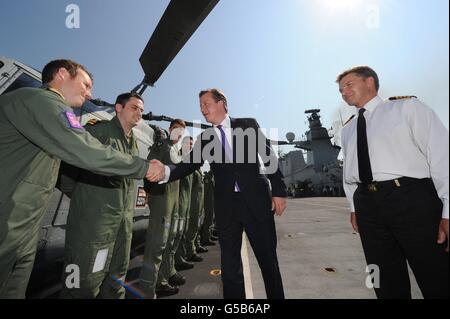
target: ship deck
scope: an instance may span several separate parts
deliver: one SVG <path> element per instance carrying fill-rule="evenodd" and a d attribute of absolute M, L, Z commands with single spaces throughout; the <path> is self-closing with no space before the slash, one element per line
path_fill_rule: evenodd
<path fill-rule="evenodd" d="M 276 217 L 276 223 L 278 239 L 278 257 L 285 290 L 286 298 L 294 299 L 376 299 L 373 289 L 366 288 L 366 265 L 359 236 L 351 227 L 347 205 L 346 198 L 328 197 L 288 199 L 287 211 L 280 217 Z M 220 251 L 217 245 L 208 247 L 209 252 L 202 254 L 204 260 L 195 264 L 193 269 L 181 272 L 187 279 L 186 285 L 181 286 L 178 294 L 164 298 L 173 299 L 222 299 L 222 288 L 220 276 L 214 271 L 220 269 Z M 259 268 L 248 241 L 244 239 L 241 253 L 244 267 L 246 294 L 248 299 L 257 299 L 266 298 L 264 286 Z M 136 281 L 136 276 L 142 263 L 142 256 L 137 256 L 131 261 L 128 279 L 132 285 Z M 422 297 L 414 278 L 411 272 L 412 296 L 417 299 Z"/>

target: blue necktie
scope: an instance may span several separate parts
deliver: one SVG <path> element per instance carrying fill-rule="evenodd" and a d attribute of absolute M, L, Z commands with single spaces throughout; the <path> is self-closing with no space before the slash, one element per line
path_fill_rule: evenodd
<path fill-rule="evenodd" d="M 231 163 L 233 162 L 233 152 L 231 147 L 226 138 L 225 132 L 224 131 L 222 125 L 218 125 L 217 127 L 219 130 L 221 134 L 221 139 L 222 147 L 225 153 L 226 158 L 230 161 L 228 162 Z M 240 192 L 240 189 L 238 185 L 237 181 L 235 181 L 235 192 Z"/>

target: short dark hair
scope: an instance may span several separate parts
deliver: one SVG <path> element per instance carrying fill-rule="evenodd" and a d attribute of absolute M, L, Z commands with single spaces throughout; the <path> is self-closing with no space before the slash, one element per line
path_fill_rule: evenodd
<path fill-rule="evenodd" d="M 378 92 L 379 88 L 379 79 L 377 74 L 373 69 L 368 66 L 356 66 L 344 71 L 344 72 L 338 75 L 336 82 L 339 83 L 342 79 L 343 78 L 349 74 L 354 73 L 358 76 L 363 78 L 366 79 L 370 77 L 374 79 L 376 91 Z"/>
<path fill-rule="evenodd" d="M 223 101 L 226 113 L 228 113 L 227 103 L 227 99 L 224 93 L 221 91 L 215 88 L 211 88 L 213 89 L 208 89 L 200 91 L 199 96 L 200 99 L 204 94 L 209 93 L 211 93 L 215 101 L 216 102 Z"/>
<path fill-rule="evenodd" d="M 171 128 L 175 125 L 177 124 L 183 127 L 184 129 L 186 126 L 186 125 L 184 121 L 185 120 L 179 119 L 175 119 L 171 121 L 170 124 L 169 128 Z"/>
<path fill-rule="evenodd" d="M 54 79 L 54 76 L 60 68 L 64 68 L 68 71 L 73 79 L 77 74 L 78 69 L 85 71 L 93 82 L 93 77 L 91 73 L 82 65 L 74 61 L 66 59 L 60 59 L 51 61 L 45 65 L 41 73 L 43 85 L 49 83 Z"/>
<path fill-rule="evenodd" d="M 128 102 L 130 98 L 136 98 L 144 102 L 143 98 L 137 93 L 135 92 L 129 92 L 127 93 L 123 93 L 117 96 L 115 104 L 121 104 L 119 105 L 125 106 L 127 102 Z"/>

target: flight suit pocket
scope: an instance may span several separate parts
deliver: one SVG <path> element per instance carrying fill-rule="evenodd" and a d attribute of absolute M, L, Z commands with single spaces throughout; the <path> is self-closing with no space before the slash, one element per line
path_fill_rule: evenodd
<path fill-rule="evenodd" d="M 32 213 L 37 208 L 42 207 L 47 204 L 48 198 L 52 194 L 53 188 L 51 189 L 45 186 L 29 182 L 24 180 L 19 184 L 14 193 L 11 199 L 14 202 L 19 203 L 23 206 L 29 208 Z"/>
<path fill-rule="evenodd" d="M 92 277 L 102 276 L 109 271 L 109 267 L 111 262 L 114 245 L 114 242 L 91 242 L 85 249 L 86 253 L 85 264 L 85 273 L 87 278 Z"/>
<path fill-rule="evenodd" d="M 122 210 L 116 207 L 106 204 L 102 206 L 99 214 L 93 224 L 95 224 L 95 230 L 96 236 L 95 241 L 102 242 L 106 242 L 110 241 L 115 240 L 117 233 L 123 218 L 123 214 Z"/>

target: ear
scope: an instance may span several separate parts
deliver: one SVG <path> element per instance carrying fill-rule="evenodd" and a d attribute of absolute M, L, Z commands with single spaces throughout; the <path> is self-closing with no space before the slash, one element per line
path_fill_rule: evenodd
<path fill-rule="evenodd" d="M 115 109 L 116 113 L 120 113 L 122 111 L 123 107 L 121 104 L 117 103 L 116 105 L 115 103 Z"/>
<path fill-rule="evenodd" d="M 227 113 L 227 108 L 226 108 L 223 100 L 221 100 L 217 103 L 221 103 L 221 105 L 225 113 Z"/>
<path fill-rule="evenodd" d="M 376 89 L 375 88 L 375 79 L 372 77 L 368 77 L 366 80 L 370 88 Z"/>
<path fill-rule="evenodd" d="M 59 68 L 56 74 L 59 79 L 64 80 L 70 77 L 70 75 L 66 68 L 62 67 L 60 68 Z"/>

